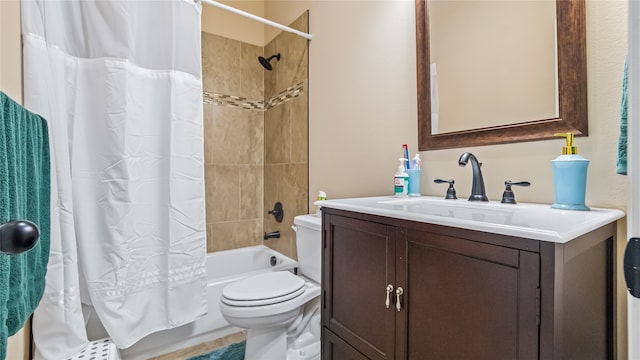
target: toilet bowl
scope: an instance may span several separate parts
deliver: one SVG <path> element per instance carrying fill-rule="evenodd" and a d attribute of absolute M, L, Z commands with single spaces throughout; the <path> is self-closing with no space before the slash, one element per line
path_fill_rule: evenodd
<path fill-rule="evenodd" d="M 247 329 L 245 360 L 267 359 L 272 360 L 314 360 L 320 358 L 320 283 L 321 237 L 320 233 L 321 219 L 313 215 L 303 215 L 293 218 L 298 252 L 299 276 L 287 271 L 280 271 L 261 274 L 239 280 L 228 285 L 222 291 L 220 309 L 223 316 L 231 325 Z"/>

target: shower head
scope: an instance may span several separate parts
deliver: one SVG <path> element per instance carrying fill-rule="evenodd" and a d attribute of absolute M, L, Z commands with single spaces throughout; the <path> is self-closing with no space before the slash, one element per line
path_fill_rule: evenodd
<path fill-rule="evenodd" d="M 261 65 L 266 69 L 270 71 L 273 69 L 271 64 L 270 62 L 274 57 L 278 62 L 280 59 L 280 53 L 276 53 L 278 54 L 273 55 L 268 58 L 262 57 L 264 56 L 259 56 L 258 59 Z"/>

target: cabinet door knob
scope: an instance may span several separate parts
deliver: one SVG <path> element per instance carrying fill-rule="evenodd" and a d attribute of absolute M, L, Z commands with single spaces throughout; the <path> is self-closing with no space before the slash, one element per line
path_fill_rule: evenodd
<path fill-rule="evenodd" d="M 393 287 L 390 283 L 386 288 L 386 297 L 385 304 L 387 309 L 390 308 L 390 295 L 393 291 L 394 288 Z"/>
<path fill-rule="evenodd" d="M 401 295 L 403 295 L 403 289 L 400 287 L 399 286 L 396 290 L 396 307 L 397 311 L 401 311 Z"/>

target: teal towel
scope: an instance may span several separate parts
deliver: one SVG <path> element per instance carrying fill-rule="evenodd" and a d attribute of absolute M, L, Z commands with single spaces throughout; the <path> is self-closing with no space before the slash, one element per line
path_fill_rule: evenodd
<path fill-rule="evenodd" d="M 628 63 L 626 59 L 625 61 L 623 75 L 621 104 L 620 117 L 620 132 L 618 142 L 617 164 L 617 168 L 616 172 L 623 175 L 627 175 L 627 85 Z"/>
<path fill-rule="evenodd" d="M 20 330 L 36 308 L 43 294 L 45 286 L 45 277 L 49 255 L 50 241 L 50 167 L 48 129 L 44 118 L 30 112 L 12 100 L 5 93 L 0 93 L 0 225 L 12 220 L 28 220 L 34 222 L 40 230 L 40 239 L 33 248 L 24 253 L 16 255 L 0 254 L 0 360 L 6 357 L 7 338 Z"/>

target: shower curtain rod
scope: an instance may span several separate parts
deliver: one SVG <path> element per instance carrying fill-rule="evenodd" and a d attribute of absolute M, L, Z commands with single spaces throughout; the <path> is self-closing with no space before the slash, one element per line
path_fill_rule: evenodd
<path fill-rule="evenodd" d="M 218 2 L 213 0 L 201 0 L 202 2 L 234 13 L 251 19 L 273 27 L 289 32 L 293 33 L 309 40 L 312 40 L 312 35 L 302 32 L 261 17 L 252 14 L 232 7 Z"/>

